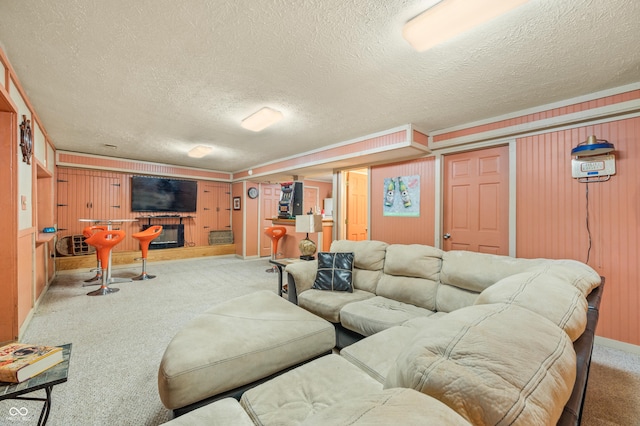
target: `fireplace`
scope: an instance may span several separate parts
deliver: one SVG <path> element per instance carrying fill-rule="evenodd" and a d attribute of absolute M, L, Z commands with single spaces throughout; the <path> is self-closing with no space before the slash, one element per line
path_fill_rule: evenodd
<path fill-rule="evenodd" d="M 159 236 L 150 242 L 149 249 L 161 249 L 183 247 L 184 245 L 184 224 L 172 224 L 168 225 L 162 225 L 163 229 Z M 142 231 L 154 225 L 148 224 L 146 225 L 142 225 Z"/>

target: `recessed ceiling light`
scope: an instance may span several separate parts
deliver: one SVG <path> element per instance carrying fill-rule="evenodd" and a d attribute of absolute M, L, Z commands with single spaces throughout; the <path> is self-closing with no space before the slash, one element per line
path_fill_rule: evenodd
<path fill-rule="evenodd" d="M 241 123 L 242 127 L 255 132 L 258 132 L 274 124 L 279 121 L 283 118 L 283 114 L 279 111 L 272 109 L 268 107 L 264 107 L 255 113 L 244 119 Z"/>
<path fill-rule="evenodd" d="M 192 149 L 188 152 L 188 156 L 194 158 L 201 158 L 205 156 L 210 153 L 213 149 L 213 147 L 209 146 L 198 145 Z"/>
<path fill-rule="evenodd" d="M 485 0 L 481 1 L 475 0 L 470 1 L 464 0 L 443 0 L 408 22 L 404 25 L 402 33 L 404 38 L 416 50 L 420 52 L 428 50 L 436 45 L 495 18 L 525 3 L 530 0 Z"/>

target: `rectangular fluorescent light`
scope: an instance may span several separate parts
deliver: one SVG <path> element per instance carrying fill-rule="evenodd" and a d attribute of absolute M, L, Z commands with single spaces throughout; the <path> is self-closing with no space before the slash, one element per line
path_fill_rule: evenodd
<path fill-rule="evenodd" d="M 283 114 L 279 111 L 272 109 L 268 107 L 264 107 L 255 113 L 244 119 L 241 123 L 242 127 L 255 132 L 258 132 L 274 124 L 279 121 L 283 118 Z"/>
<path fill-rule="evenodd" d="M 529 1 L 530 0 L 443 0 L 408 22 L 404 25 L 402 33 L 404 38 L 416 50 L 420 52 L 425 51 L 439 44 L 471 29 L 487 22 Z"/>
<path fill-rule="evenodd" d="M 210 146 L 206 146 L 200 145 L 195 147 L 188 152 L 188 156 L 194 158 L 201 158 L 205 156 L 210 153 L 213 149 L 214 148 Z"/>

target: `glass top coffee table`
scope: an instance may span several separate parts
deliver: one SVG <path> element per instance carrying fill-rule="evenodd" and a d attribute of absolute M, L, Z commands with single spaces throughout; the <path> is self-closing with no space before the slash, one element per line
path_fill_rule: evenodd
<path fill-rule="evenodd" d="M 37 425 L 45 425 L 48 419 L 51 405 L 51 395 L 53 386 L 67 381 L 71 352 L 71 343 L 60 346 L 63 348 L 63 360 L 62 362 L 27 380 L 20 383 L 12 383 L 0 382 L 0 401 L 8 399 L 39 401 L 43 401 L 44 403 Z M 9 420 L 27 420 L 28 410 L 18 404 L 9 409 L 8 413 Z M 31 397 L 22 395 L 36 391 L 44 388 L 46 394 L 46 398 Z M 4 419 L 0 417 L 0 425 Z"/>

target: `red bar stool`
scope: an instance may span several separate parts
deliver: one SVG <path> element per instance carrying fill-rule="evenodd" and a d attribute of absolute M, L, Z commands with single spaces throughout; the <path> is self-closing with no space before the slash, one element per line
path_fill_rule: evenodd
<path fill-rule="evenodd" d="M 276 259 L 278 252 L 277 252 L 279 240 L 287 233 L 286 228 L 281 226 L 274 226 L 272 227 L 265 228 L 265 233 L 271 240 L 271 259 L 274 260 Z M 278 267 L 274 266 L 266 270 L 266 272 L 276 272 Z"/>
<path fill-rule="evenodd" d="M 94 283 L 96 281 L 102 281 L 102 271 L 101 262 L 98 250 L 96 250 L 97 265 L 95 269 L 96 275 L 92 278 L 83 281 L 86 283 L 92 283 L 94 284 L 83 284 L 83 286 L 95 285 L 101 283 Z M 88 226 L 83 229 L 82 233 L 85 238 L 85 242 L 89 238 L 95 233 L 100 231 L 104 231 L 108 230 L 108 226 Z"/>
<path fill-rule="evenodd" d="M 142 253 L 142 258 L 137 258 L 134 260 L 142 260 L 142 273 L 138 276 L 131 279 L 135 280 L 146 280 L 155 278 L 155 275 L 147 274 L 146 269 L 146 263 L 148 255 L 148 249 L 151 241 L 160 236 L 162 231 L 163 227 L 158 225 L 151 226 L 143 231 L 133 234 L 131 236 L 139 241 Z"/>
<path fill-rule="evenodd" d="M 101 287 L 97 290 L 87 293 L 87 295 L 94 296 L 105 295 L 119 291 L 119 288 L 112 288 L 108 287 L 108 282 L 107 278 L 109 274 L 103 272 L 106 270 L 108 271 L 111 267 L 110 257 L 112 249 L 114 246 L 121 242 L 125 235 L 125 232 L 121 230 L 108 230 L 97 232 L 84 241 L 88 244 L 96 247 L 102 265 L 107 265 L 103 268 Z"/>

